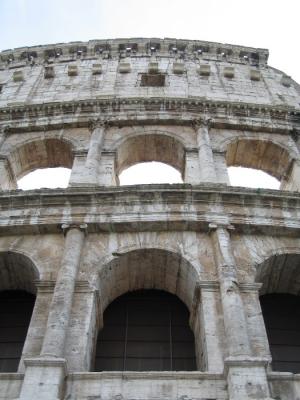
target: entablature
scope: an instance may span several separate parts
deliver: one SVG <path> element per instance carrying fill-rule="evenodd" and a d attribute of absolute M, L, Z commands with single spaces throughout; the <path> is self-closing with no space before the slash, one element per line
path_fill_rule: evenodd
<path fill-rule="evenodd" d="M 80 188 L 80 187 L 56 190 L 44 189 L 24 192 L 20 190 L 0 193 L 0 235 L 61 233 L 61 224 L 75 223 L 84 221 L 88 226 L 88 233 L 107 232 L 162 231 L 172 230 L 179 231 L 187 230 L 208 232 L 211 224 L 235 227 L 235 232 L 291 236 L 299 236 L 300 228 L 300 193 L 260 189 L 251 189 L 209 184 L 194 186 L 187 184 L 177 184 L 173 185 L 145 185 L 114 187 Z"/>

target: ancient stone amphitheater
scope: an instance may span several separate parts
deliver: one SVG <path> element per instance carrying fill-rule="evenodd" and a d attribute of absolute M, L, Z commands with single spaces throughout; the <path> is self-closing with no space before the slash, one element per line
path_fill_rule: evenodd
<path fill-rule="evenodd" d="M 288 75 L 268 66 L 268 50 L 206 42 L 168 39 L 119 39 L 49 45 L 3 51 L 0 55 L 0 280 L 0 399 L 41 400 L 217 400 L 300 399 L 300 392 L 300 181 L 299 131 L 300 127 L 300 87 Z M 119 186 L 119 174 L 128 167 L 145 161 L 159 161 L 174 167 L 182 174 L 183 184 Z M 17 180 L 37 168 L 67 167 L 73 171 L 67 189 L 17 190 Z M 280 190 L 256 189 L 229 186 L 228 166 L 241 166 L 263 170 L 281 181 Z"/>

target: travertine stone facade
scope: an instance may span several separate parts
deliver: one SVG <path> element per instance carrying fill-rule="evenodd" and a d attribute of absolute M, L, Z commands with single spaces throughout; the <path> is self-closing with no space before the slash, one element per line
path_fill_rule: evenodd
<path fill-rule="evenodd" d="M 6 50 L 0 54 L 0 291 L 21 289 L 37 295 L 18 371 L 14 373 L 0 373 L 0 399 L 41 400 L 159 400 L 300 400 L 300 375 L 272 370 L 270 349 L 259 300 L 260 294 L 281 292 L 299 294 L 300 230 L 300 157 L 299 153 L 300 103 L 300 86 L 284 73 L 268 66 L 268 50 L 206 42 L 166 39 L 122 39 L 118 40 L 79 42 Z M 103 326 L 103 312 L 114 299 L 129 291 L 154 288 L 167 291 L 179 297 L 190 311 L 190 326 L 194 333 L 197 371 L 134 371 L 92 372 L 97 333 Z M 162 161 L 180 171 L 184 184 L 119 186 L 119 174 L 131 165 L 147 161 Z M 71 177 L 68 189 L 17 190 L 17 180 L 34 169 L 59 166 L 71 168 Z M 232 165 L 261 169 L 281 181 L 281 191 L 230 187 L 227 168 Z"/>

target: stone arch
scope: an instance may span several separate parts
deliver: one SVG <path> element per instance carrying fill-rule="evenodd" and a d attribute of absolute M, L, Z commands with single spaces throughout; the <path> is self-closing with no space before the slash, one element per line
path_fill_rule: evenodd
<path fill-rule="evenodd" d="M 195 288 L 200 279 L 199 273 L 194 265 L 179 253 L 161 248 L 156 247 L 138 248 L 118 251 L 114 252 L 112 257 L 106 259 L 106 262 L 99 271 L 97 284 L 100 294 L 102 311 L 116 298 L 129 291 L 143 289 L 155 289 L 164 290 L 178 296 L 186 305 L 191 313 Z M 139 260 L 144 261 L 139 266 Z"/>
<path fill-rule="evenodd" d="M 180 138 L 176 135 L 160 131 L 151 131 L 146 133 L 140 133 L 129 135 L 115 143 L 114 148 L 116 151 L 116 175 L 118 176 L 125 169 L 138 163 L 154 161 L 165 163 L 171 166 L 180 172 L 183 177 L 184 175 L 185 151 L 185 147 Z"/>
<path fill-rule="evenodd" d="M 293 160 L 298 156 L 290 148 L 277 141 L 257 138 L 243 137 L 239 136 L 224 142 L 222 146 L 224 151 L 226 151 L 226 158 L 227 166 L 238 166 L 262 170 L 280 181 L 289 174 Z"/>
<path fill-rule="evenodd" d="M 19 368 L 22 368 L 21 361 L 23 352 L 27 342 L 27 334 L 34 309 L 36 293 L 36 282 L 39 278 L 38 270 L 30 258 L 21 253 L 6 251 L 0 253 L 0 294 L 1 300 L 0 305 L 1 331 L 0 344 L 1 348 L 7 348 L 0 358 L 0 372 L 17 372 Z"/>
<path fill-rule="evenodd" d="M 26 255 L 20 252 L 12 251 L 0 251 L 0 291 L 7 290 L 23 290 L 33 294 L 37 293 L 36 292 L 36 287 L 35 282 L 39 280 L 39 272 L 34 262 Z"/>
<path fill-rule="evenodd" d="M 73 147 L 70 141 L 63 138 L 44 138 L 42 139 L 29 140 L 12 148 L 7 157 L 13 176 L 17 179 L 19 179 L 28 173 L 39 168 L 52 168 L 59 167 L 72 168 L 74 156 L 73 155 Z"/>
<path fill-rule="evenodd" d="M 205 362 L 206 358 L 203 355 L 206 351 L 203 332 L 204 328 L 201 321 L 201 313 L 199 310 L 200 295 L 199 288 L 200 277 L 197 268 L 184 257 L 177 252 L 159 248 L 149 247 L 120 252 L 113 252 L 112 256 L 99 270 L 96 285 L 99 291 L 99 302 L 100 306 L 98 322 L 98 330 L 103 327 L 103 313 L 112 302 L 124 294 L 140 290 L 150 290 L 154 289 L 163 291 L 176 296 L 183 302 L 189 311 L 190 319 L 190 326 L 195 336 L 195 344 L 197 363 L 197 368 L 201 370 L 206 368 Z"/>
<path fill-rule="evenodd" d="M 261 294 L 274 293 L 287 293 L 296 295 L 300 295 L 300 253 L 299 249 L 286 249 L 282 248 L 275 251 L 271 251 L 262 262 L 256 265 L 256 282 L 262 283 Z"/>

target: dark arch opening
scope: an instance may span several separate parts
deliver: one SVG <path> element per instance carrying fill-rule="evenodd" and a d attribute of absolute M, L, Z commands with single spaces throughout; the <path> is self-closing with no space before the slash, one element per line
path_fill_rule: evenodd
<path fill-rule="evenodd" d="M 8 290 L 0 292 L 0 372 L 17 372 L 21 356 L 32 314 L 35 301 L 35 297 L 34 295 L 21 290 Z"/>
<path fill-rule="evenodd" d="M 300 373 L 300 296 L 288 294 L 277 294 L 267 294 L 260 297 L 261 306 L 265 323 L 270 349 L 272 356 L 272 367 L 274 371 L 283 371 L 287 372 Z"/>
<path fill-rule="evenodd" d="M 95 371 L 122 371 L 126 370 L 139 371 L 176 371 L 181 370 L 188 371 L 197 369 L 196 364 L 194 335 L 189 326 L 189 311 L 182 301 L 176 296 L 163 291 L 162 290 L 139 290 L 122 295 L 113 301 L 104 312 L 104 326 L 98 335 L 95 360 Z"/>

